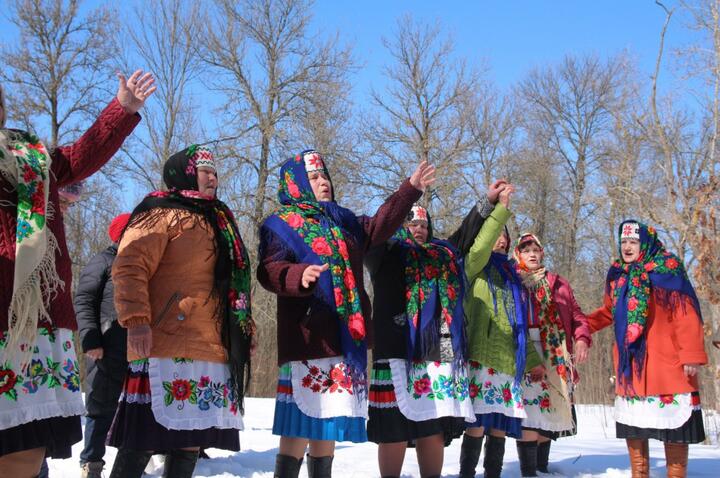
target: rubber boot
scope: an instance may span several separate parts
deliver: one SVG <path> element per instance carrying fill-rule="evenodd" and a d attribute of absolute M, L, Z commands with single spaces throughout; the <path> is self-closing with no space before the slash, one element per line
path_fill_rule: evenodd
<path fill-rule="evenodd" d="M 485 441 L 485 452 L 483 464 L 484 468 L 484 478 L 500 478 L 501 474 L 505 450 L 505 437 L 496 437 L 488 434 Z"/>
<path fill-rule="evenodd" d="M 199 453 L 197 450 L 191 451 L 179 449 L 174 449 L 167 454 L 164 466 L 163 478 L 191 478 L 197 462 Z"/>
<path fill-rule="evenodd" d="M 664 443 L 666 460 L 667 476 L 669 478 L 685 478 L 687 475 L 688 453 L 688 444 L 682 443 Z"/>
<path fill-rule="evenodd" d="M 631 474 L 632 478 L 649 478 L 649 447 L 647 439 L 626 439 L 631 467 Z"/>
<path fill-rule="evenodd" d="M 110 476 L 110 478 L 140 478 L 153 453 L 152 451 L 140 450 L 135 450 L 124 448 L 120 448 L 117 453 Z"/>
<path fill-rule="evenodd" d="M 538 445 L 537 441 L 516 441 L 517 451 L 520 464 L 521 474 L 522 477 L 537 477 L 537 451 Z"/>
<path fill-rule="evenodd" d="M 537 471 L 544 473 L 550 473 L 548 469 L 549 459 L 550 450 L 552 441 L 547 441 L 543 442 L 538 442 L 537 455 Z"/>
<path fill-rule="evenodd" d="M 308 454 L 307 458 L 308 478 L 331 478 L 332 472 L 332 468 L 333 456 L 315 457 Z"/>
<path fill-rule="evenodd" d="M 303 461 L 302 457 L 298 459 L 292 456 L 279 454 L 276 456 L 276 460 L 274 478 L 297 478 Z"/>
<path fill-rule="evenodd" d="M 460 460 L 460 467 L 459 478 L 475 478 L 476 469 L 482 449 L 483 440 L 484 436 L 475 437 L 465 434 L 464 433 L 461 447 Z"/>

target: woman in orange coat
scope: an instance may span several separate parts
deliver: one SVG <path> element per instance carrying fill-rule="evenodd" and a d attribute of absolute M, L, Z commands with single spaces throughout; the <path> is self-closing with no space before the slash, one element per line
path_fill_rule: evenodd
<path fill-rule="evenodd" d="M 677 256 L 667 251 L 657 237 L 655 229 L 630 219 L 619 226 L 620 258 L 614 262 L 608 271 L 604 305 L 588 317 L 591 330 L 596 331 L 614 325 L 616 343 L 613 352 L 617 374 L 615 412 L 617 438 L 626 438 L 631 462 L 632 478 L 649 477 L 648 438 L 664 441 L 667 464 L 667 476 L 673 478 L 686 477 L 688 444 L 701 442 L 705 439 L 697 378 L 698 367 L 708 362 L 703 343 L 702 319 L 698 300 L 681 261 Z"/>

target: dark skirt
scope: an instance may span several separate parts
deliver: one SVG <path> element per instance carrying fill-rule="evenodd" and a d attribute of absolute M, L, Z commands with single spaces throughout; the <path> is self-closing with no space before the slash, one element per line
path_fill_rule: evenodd
<path fill-rule="evenodd" d="M 30 422 L 0 431 L 0 456 L 12 453 L 39 448 L 46 448 L 46 457 L 58 459 L 66 459 L 72 456 L 72 445 L 82 440 L 82 434 L 81 421 L 79 415 L 69 417 L 54 417 Z"/>
<path fill-rule="evenodd" d="M 654 439 L 668 443 L 684 443 L 691 444 L 700 443 L 704 441 L 706 437 L 705 435 L 702 411 L 698 409 L 694 409 L 691 414 L 690 418 L 680 427 L 673 429 L 641 428 L 620 423 L 616 423 L 616 434 L 617 438 L 628 439 Z"/>
<path fill-rule="evenodd" d="M 387 374 L 390 370 L 390 364 L 384 361 L 374 363 L 371 378 L 367 431 L 369 441 L 376 443 L 387 443 L 408 442 L 409 446 L 414 446 L 414 440 L 439 434 L 444 436 L 445 447 L 449 445 L 452 440 L 461 436 L 465 428 L 465 422 L 463 418 L 457 417 L 444 417 L 421 421 L 415 421 L 407 419 L 398 408 L 393 385 L 376 379 L 383 373 Z"/>
<path fill-rule="evenodd" d="M 123 390 L 118 406 L 107 440 L 107 445 L 115 447 L 139 450 L 149 450 L 158 453 L 165 453 L 174 449 L 195 447 L 206 448 L 215 448 L 236 451 L 240 451 L 239 430 L 230 428 L 222 429 L 215 427 L 197 430 L 170 430 L 157 422 L 152 411 L 149 376 L 146 367 L 139 371 L 134 371 L 129 367 L 123 386 Z"/>

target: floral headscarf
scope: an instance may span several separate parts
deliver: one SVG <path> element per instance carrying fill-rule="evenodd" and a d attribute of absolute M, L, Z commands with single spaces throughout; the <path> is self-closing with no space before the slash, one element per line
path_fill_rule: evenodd
<path fill-rule="evenodd" d="M 609 269 L 606 281 L 606 291 L 612 294 L 612 312 L 614 320 L 615 337 L 619 353 L 618 377 L 624 380 L 626 386 L 631 382 L 631 376 L 633 369 L 638 377 L 643 369 L 646 346 L 646 327 L 649 311 L 649 301 L 651 296 L 662 304 L 668 304 L 672 307 L 683 307 L 685 299 L 689 298 L 692 305 L 701 321 L 701 312 L 698 299 L 682 262 L 679 257 L 665 249 L 654 228 L 633 220 L 626 220 L 618 228 L 618 239 L 622 238 L 624 229 L 636 223 L 639 227 L 640 255 L 635 262 L 625 263 L 620 259 L 615 260 Z M 620 246 L 618 252 L 622 258 Z"/>

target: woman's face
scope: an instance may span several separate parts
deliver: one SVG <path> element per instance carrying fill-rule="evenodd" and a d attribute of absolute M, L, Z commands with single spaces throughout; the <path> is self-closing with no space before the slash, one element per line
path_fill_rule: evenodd
<path fill-rule="evenodd" d="M 216 194 L 218 186 L 218 178 L 215 169 L 205 166 L 200 166 L 197 170 L 197 175 L 198 191 L 203 194 L 210 197 L 216 197 Z"/>
<path fill-rule="evenodd" d="M 639 259 L 640 251 L 640 241 L 636 239 L 625 238 L 621 240 L 621 250 L 622 258 L 625 263 L 630 263 L 634 262 Z"/>
<path fill-rule="evenodd" d="M 543 251 L 536 243 L 532 242 L 528 244 L 523 246 L 519 253 L 520 259 L 527 267 L 530 271 L 534 271 L 540 268 L 542 265 L 544 255 Z"/>
<path fill-rule="evenodd" d="M 332 186 L 327 175 L 323 171 L 317 170 L 308 173 L 308 178 L 313 192 L 317 201 L 332 201 Z"/>
<path fill-rule="evenodd" d="M 507 248 L 509 244 L 509 240 L 506 234 L 502 233 L 498 238 L 493 248 L 493 252 L 496 252 L 506 254 Z"/>
<path fill-rule="evenodd" d="M 426 243 L 428 236 L 428 224 L 426 221 L 418 220 L 414 220 L 407 223 L 407 228 L 415 240 L 417 242 L 421 244 Z"/>

